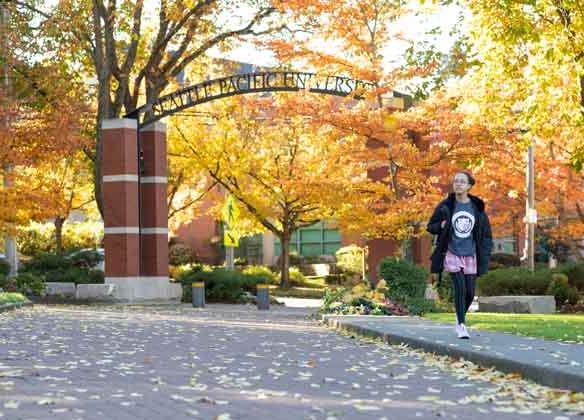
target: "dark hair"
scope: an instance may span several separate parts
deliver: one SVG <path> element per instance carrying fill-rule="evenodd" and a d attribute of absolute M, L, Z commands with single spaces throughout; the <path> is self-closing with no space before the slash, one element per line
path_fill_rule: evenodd
<path fill-rule="evenodd" d="M 463 170 L 459 170 L 461 171 L 458 171 L 454 174 L 461 173 L 465 175 L 466 175 L 469 185 L 473 186 L 476 182 L 475 178 L 473 177 L 469 171 Z"/>

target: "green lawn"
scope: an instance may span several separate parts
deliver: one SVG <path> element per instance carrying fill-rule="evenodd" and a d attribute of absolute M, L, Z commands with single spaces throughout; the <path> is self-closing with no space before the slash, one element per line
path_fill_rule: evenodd
<path fill-rule="evenodd" d="M 580 314 L 518 314 L 496 313 L 471 313 L 467 315 L 467 325 L 473 328 L 512 333 L 520 335 L 539 337 L 547 339 L 584 343 L 584 315 Z M 425 318 L 440 321 L 454 323 L 456 318 L 454 313 L 429 313 L 424 315 Z"/>
<path fill-rule="evenodd" d="M 7 293 L 3 292 L 5 293 L 0 293 L 0 305 L 11 303 L 17 303 L 26 301 L 26 299 L 22 294 L 18 293 Z"/>

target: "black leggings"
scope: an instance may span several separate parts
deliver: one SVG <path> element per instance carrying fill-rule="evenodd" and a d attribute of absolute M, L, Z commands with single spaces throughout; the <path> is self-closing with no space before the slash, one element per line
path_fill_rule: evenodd
<path fill-rule="evenodd" d="M 465 275 L 462 271 L 454 273 L 450 273 L 453 282 L 454 290 L 454 300 L 458 324 L 465 323 L 465 316 L 474 299 L 476 279 L 476 275 Z"/>

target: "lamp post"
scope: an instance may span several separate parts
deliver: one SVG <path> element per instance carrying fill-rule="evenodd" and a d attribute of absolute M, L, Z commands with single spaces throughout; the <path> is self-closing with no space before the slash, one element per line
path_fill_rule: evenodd
<path fill-rule="evenodd" d="M 535 169 L 534 164 L 534 152 L 533 145 L 531 141 L 528 147 L 527 166 L 527 193 L 526 214 L 527 248 L 527 257 L 528 269 L 532 272 L 534 272 L 535 266 L 535 226 L 537 222 L 537 215 L 535 207 L 534 186 L 534 173 Z"/>
<path fill-rule="evenodd" d="M 527 198 L 526 203 L 526 211 L 524 220 L 526 227 L 525 252 L 524 255 L 527 261 L 528 269 L 533 273 L 535 269 L 535 226 L 537 222 L 537 213 L 535 207 L 535 199 L 534 176 L 535 171 L 533 142 L 531 138 L 530 140 L 527 152 L 526 173 Z M 516 104 L 510 110 L 515 114 L 520 114 L 523 112 L 523 108 L 521 104 Z M 531 131 L 528 129 L 519 129 L 519 132 L 525 135 Z"/>

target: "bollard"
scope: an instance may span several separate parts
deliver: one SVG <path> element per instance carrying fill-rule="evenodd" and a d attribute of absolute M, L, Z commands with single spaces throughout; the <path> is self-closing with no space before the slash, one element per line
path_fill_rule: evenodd
<path fill-rule="evenodd" d="M 193 307 L 200 308 L 201 308 L 205 306 L 205 291 L 204 282 L 193 282 L 192 285 L 192 301 Z"/>
<path fill-rule="evenodd" d="M 258 310 L 269 310 L 269 305 L 270 301 L 269 294 L 269 286 L 266 284 L 257 284 L 257 297 L 256 295 Z"/>

